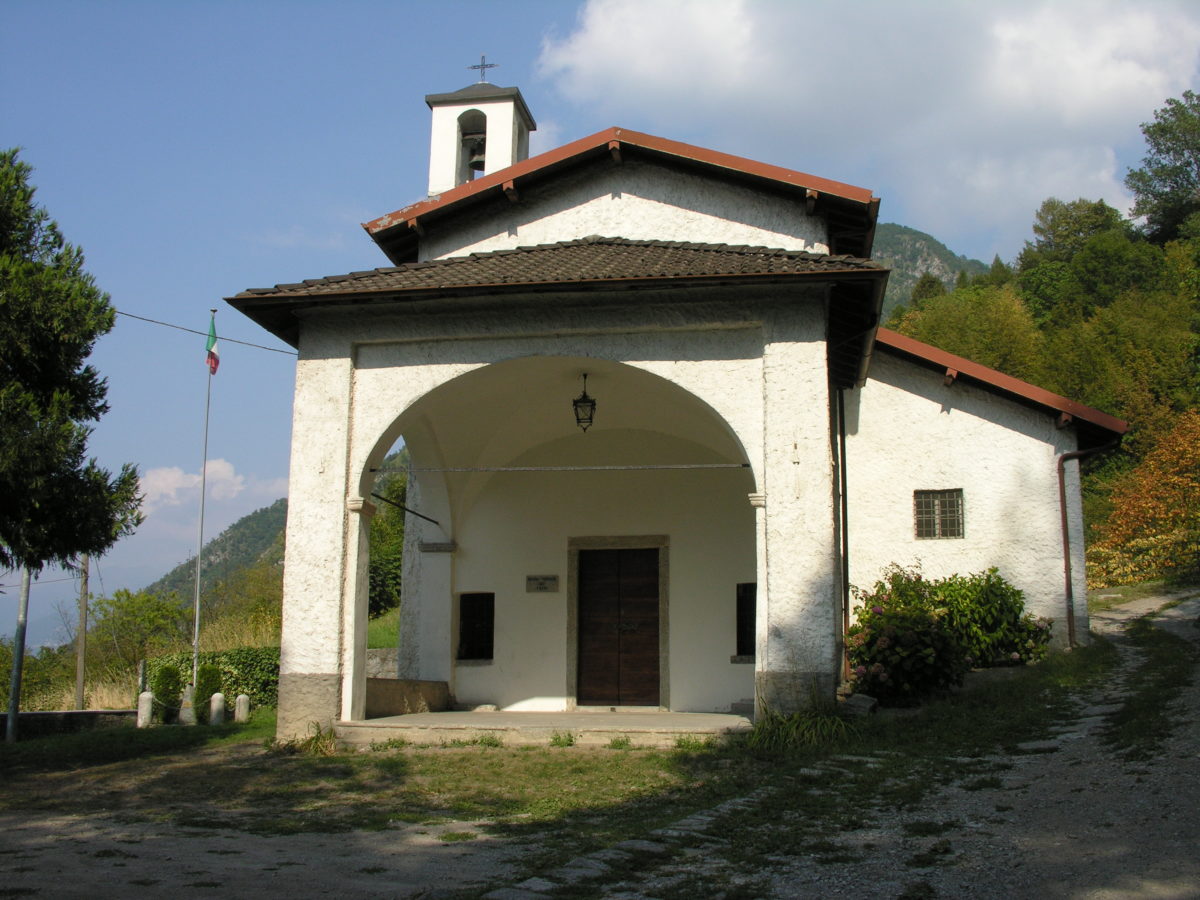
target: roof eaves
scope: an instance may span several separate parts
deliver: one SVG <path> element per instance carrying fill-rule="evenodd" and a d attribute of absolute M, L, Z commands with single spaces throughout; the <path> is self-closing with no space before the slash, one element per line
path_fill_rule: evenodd
<path fill-rule="evenodd" d="M 876 340 L 878 345 L 922 362 L 931 367 L 944 370 L 954 378 L 965 377 L 986 387 L 1028 403 L 1048 409 L 1116 436 L 1123 435 L 1128 429 L 1128 423 L 1111 415 L 1043 389 L 1024 381 L 888 329 L 879 327 Z"/>
<path fill-rule="evenodd" d="M 489 192 L 518 192 L 518 182 L 529 177 L 546 175 L 558 168 L 582 162 L 591 157 L 610 154 L 619 156 L 622 150 L 642 151 L 653 156 L 671 158 L 695 165 L 726 170 L 740 177 L 750 177 L 795 190 L 806 190 L 812 198 L 825 195 L 862 207 L 867 224 L 866 244 L 868 253 L 879 203 L 870 190 L 809 174 L 643 133 L 612 127 L 554 149 L 364 223 L 363 227 L 371 238 L 385 250 L 399 228 L 418 230 L 421 217 L 442 212 L 467 200 L 480 199 Z M 394 253 L 388 252 L 394 263 L 399 261 Z"/>

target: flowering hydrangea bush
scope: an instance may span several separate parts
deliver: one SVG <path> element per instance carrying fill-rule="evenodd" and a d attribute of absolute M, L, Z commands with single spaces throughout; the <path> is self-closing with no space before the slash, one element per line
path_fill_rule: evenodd
<path fill-rule="evenodd" d="M 959 684 L 968 668 L 1001 665 L 1018 665 L 1044 658 L 1050 637 L 1050 621 L 1025 614 L 1023 593 L 1004 580 L 994 568 L 982 573 L 930 581 L 923 578 L 918 569 L 892 565 L 870 591 L 853 589 L 860 606 L 846 639 L 854 689 L 888 701 L 904 702 Z"/>

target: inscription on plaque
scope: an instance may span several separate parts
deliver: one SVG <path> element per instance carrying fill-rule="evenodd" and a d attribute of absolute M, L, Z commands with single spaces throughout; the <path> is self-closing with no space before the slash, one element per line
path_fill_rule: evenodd
<path fill-rule="evenodd" d="M 546 593 L 559 591 L 559 576 L 555 575 L 530 575 L 526 577 L 526 589 L 527 593 Z"/>

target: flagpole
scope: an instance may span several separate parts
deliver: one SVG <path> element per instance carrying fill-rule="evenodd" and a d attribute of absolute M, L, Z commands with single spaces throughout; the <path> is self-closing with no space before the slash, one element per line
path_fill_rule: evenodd
<path fill-rule="evenodd" d="M 201 474 L 199 516 L 198 521 L 194 592 L 193 621 L 193 657 L 191 684 L 197 683 L 200 627 L 201 563 L 203 543 L 206 488 L 207 451 L 211 397 L 211 386 L 215 368 L 210 362 L 206 385 L 206 393 Z M 217 309 L 211 308 L 210 341 L 208 350 L 211 351 L 215 343 L 215 315 Z"/>

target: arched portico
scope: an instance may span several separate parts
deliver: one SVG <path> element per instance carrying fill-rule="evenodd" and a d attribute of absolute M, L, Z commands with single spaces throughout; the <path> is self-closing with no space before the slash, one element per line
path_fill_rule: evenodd
<path fill-rule="evenodd" d="M 618 679 L 651 664 L 658 672 L 653 691 L 616 695 L 613 703 L 711 711 L 753 697 L 753 666 L 736 657 L 737 585 L 756 581 L 755 514 L 747 498 L 756 488 L 744 445 L 728 422 L 695 393 L 640 364 L 574 356 L 545 355 L 512 358 L 473 368 L 426 392 L 384 428 L 364 459 L 359 496 L 369 496 L 373 469 L 399 435 L 404 437 L 411 456 L 410 505 L 439 524 L 409 517 L 400 672 L 406 677 L 448 681 L 460 702 L 523 710 L 569 709 L 599 695 L 578 689 L 596 665 L 587 648 L 595 617 L 580 609 L 580 589 L 587 605 L 589 569 L 641 550 L 656 568 L 656 613 L 639 623 L 616 622 L 632 642 L 632 629 L 654 629 L 656 646 L 641 659 L 616 660 Z M 491 657 L 463 659 L 463 597 L 487 597 L 493 611 Z M 597 399 L 596 425 L 584 434 L 575 424 L 571 404 L 587 371 L 589 392 Z M 360 554 L 347 598 L 363 595 L 367 562 Z M 343 685 L 351 696 L 361 693 L 361 666 L 352 664 L 343 669 L 356 683 Z M 692 378 L 692 388 L 703 391 L 705 378 Z"/>

